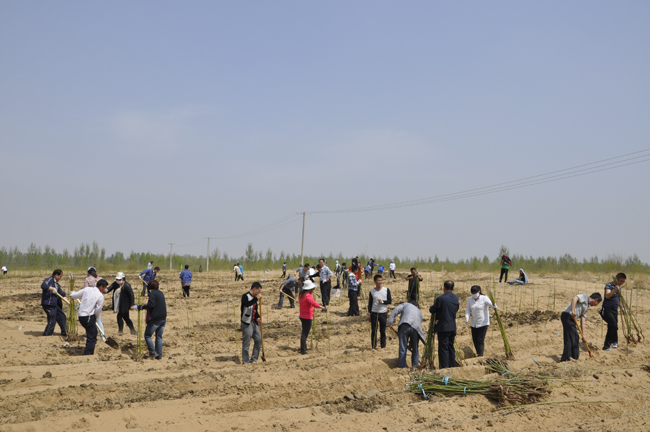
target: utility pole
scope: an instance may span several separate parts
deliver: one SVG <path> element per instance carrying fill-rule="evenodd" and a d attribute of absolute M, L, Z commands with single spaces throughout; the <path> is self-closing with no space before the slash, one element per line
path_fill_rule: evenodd
<path fill-rule="evenodd" d="M 169 243 L 170 245 L 170 270 L 172 270 L 172 255 L 173 257 L 172 252 L 174 243 Z"/>
<path fill-rule="evenodd" d="M 301 266 L 305 265 L 304 264 L 304 245 L 305 233 L 305 229 L 306 215 L 311 213 L 302 212 L 302 213 L 298 212 L 297 214 L 302 214 L 303 216 L 302 236 L 301 255 Z"/>
<path fill-rule="evenodd" d="M 210 237 L 207 237 L 207 245 L 206 264 L 206 274 L 209 270 L 209 263 L 210 245 Z"/>

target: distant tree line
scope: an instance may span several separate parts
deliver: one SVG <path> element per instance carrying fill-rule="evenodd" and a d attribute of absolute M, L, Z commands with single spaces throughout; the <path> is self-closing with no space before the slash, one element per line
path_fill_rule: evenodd
<path fill-rule="evenodd" d="M 0 265 L 5 265 L 12 269 L 60 269 L 83 270 L 92 265 L 96 265 L 100 271 L 133 271 L 146 268 L 148 262 L 152 261 L 162 269 L 168 269 L 170 264 L 170 255 L 136 252 L 132 251 L 127 255 L 119 251 L 107 257 L 105 249 L 94 243 L 83 243 L 71 252 L 65 249 L 60 253 L 48 245 L 43 248 L 32 243 L 24 253 L 17 248 L 0 248 Z M 530 272 L 539 274 L 565 272 L 588 272 L 601 273 L 622 271 L 631 273 L 635 272 L 650 273 L 650 266 L 646 263 L 641 262 L 636 254 L 630 256 L 610 255 L 603 259 L 596 257 L 580 260 L 568 254 L 558 257 L 536 257 L 514 254 L 509 256 L 513 262 L 512 269 L 524 268 L 526 272 Z M 377 263 L 387 267 L 391 259 L 395 261 L 398 270 L 407 270 L 413 267 L 424 270 L 444 271 L 496 271 L 501 267 L 500 258 L 503 253 L 508 253 L 508 249 L 503 245 L 496 257 L 476 257 L 454 261 L 440 259 L 436 256 L 409 258 L 374 256 L 362 254 L 358 256 L 363 266 L 373 257 Z M 248 243 L 244 255 L 239 257 L 232 256 L 215 248 L 211 253 L 209 266 L 211 270 L 231 270 L 234 264 L 240 262 L 246 270 L 256 270 L 279 269 L 286 260 L 289 270 L 300 267 L 300 255 L 288 254 L 283 251 L 277 256 L 269 247 L 266 251 L 254 249 L 252 243 Z M 206 256 L 178 255 L 171 256 L 172 269 L 179 269 L 187 263 L 193 271 L 197 271 L 200 265 L 206 271 Z M 337 256 L 305 256 L 305 261 L 315 266 L 320 258 L 325 258 L 332 270 L 336 261 L 350 265 L 352 257 L 343 256 L 340 252 Z"/>

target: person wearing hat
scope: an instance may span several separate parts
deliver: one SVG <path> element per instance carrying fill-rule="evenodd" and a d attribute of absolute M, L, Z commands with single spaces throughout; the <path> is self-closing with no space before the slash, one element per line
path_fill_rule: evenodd
<path fill-rule="evenodd" d="M 118 333 L 123 334 L 124 321 L 126 323 L 132 335 L 137 334 L 132 321 L 128 313 L 135 302 L 134 294 L 131 285 L 126 280 L 124 272 L 118 272 L 113 283 L 108 288 L 107 293 L 112 291 L 113 309 L 117 314 Z"/>
<path fill-rule="evenodd" d="M 180 274 L 181 283 L 183 291 L 183 297 L 189 297 L 190 288 L 191 286 L 192 274 L 190 270 L 189 269 L 189 265 L 185 265 L 183 270 Z"/>
<path fill-rule="evenodd" d="M 315 301 L 312 294 L 312 290 L 316 287 L 315 283 L 310 280 L 306 280 L 303 285 L 299 297 L 300 312 L 299 316 L 302 324 L 302 330 L 300 344 L 301 354 L 307 354 L 307 350 L 306 341 L 311 329 L 314 315 L 314 308 L 321 308 L 325 311 L 327 310 L 327 306 L 322 306 Z"/>
<path fill-rule="evenodd" d="M 93 355 L 97 339 L 97 321 L 100 316 L 104 301 L 103 293 L 108 285 L 107 280 L 100 279 L 96 282 L 96 286 L 89 287 L 85 287 L 79 291 L 74 291 L 70 293 L 70 298 L 81 300 L 78 311 L 78 316 L 80 324 L 86 329 L 86 344 L 83 355 Z"/>
<path fill-rule="evenodd" d="M 100 279 L 97 274 L 96 267 L 92 266 L 88 268 L 87 272 L 87 276 L 85 279 L 83 288 L 84 287 L 95 287 L 98 280 Z"/>

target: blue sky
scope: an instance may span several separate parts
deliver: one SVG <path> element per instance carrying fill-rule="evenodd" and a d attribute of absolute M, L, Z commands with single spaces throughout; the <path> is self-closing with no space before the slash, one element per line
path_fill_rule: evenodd
<path fill-rule="evenodd" d="M 224 237 L 252 230 L 298 211 L 338 209 L 408 200 L 469 189 L 562 169 L 650 147 L 650 26 L 650 4 L 643 2 L 142 2 L 89 3 L 83 2 L 0 2 L 0 154 L 2 193 L 0 246 L 25 248 L 32 242 L 61 249 L 96 240 L 111 253 L 117 250 L 166 252 L 174 241 L 178 253 L 204 254 L 206 236 Z M 306 254 L 335 253 L 464 258 L 496 254 L 503 243 L 513 252 L 537 256 L 570 253 L 579 257 L 637 253 L 643 261 L 650 262 L 650 247 L 647 241 L 649 163 L 522 189 L 439 204 L 377 212 L 307 216 Z M 299 253 L 301 225 L 298 220 L 274 231 L 211 243 L 232 255 L 242 255 L 248 241 L 259 249 Z"/>

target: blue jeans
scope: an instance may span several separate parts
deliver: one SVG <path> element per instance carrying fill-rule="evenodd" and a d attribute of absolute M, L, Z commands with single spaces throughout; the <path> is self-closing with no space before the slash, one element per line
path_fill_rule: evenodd
<path fill-rule="evenodd" d="M 525 284 L 525 282 L 517 279 L 509 282 L 506 282 L 511 285 L 518 284 Z"/>
<path fill-rule="evenodd" d="M 398 368 L 407 368 L 406 357 L 407 347 L 410 346 L 412 351 L 411 362 L 413 367 L 419 367 L 419 354 L 418 350 L 419 342 L 419 333 L 408 324 L 404 323 L 399 326 L 398 333 L 399 347 Z"/>
<path fill-rule="evenodd" d="M 144 334 L 145 341 L 148 347 L 149 353 L 158 356 L 162 356 L 162 346 L 163 344 L 162 335 L 164 331 L 166 320 L 155 321 L 157 322 L 150 321 L 147 325 Z M 156 338 L 155 347 L 151 336 L 155 333 Z"/>

